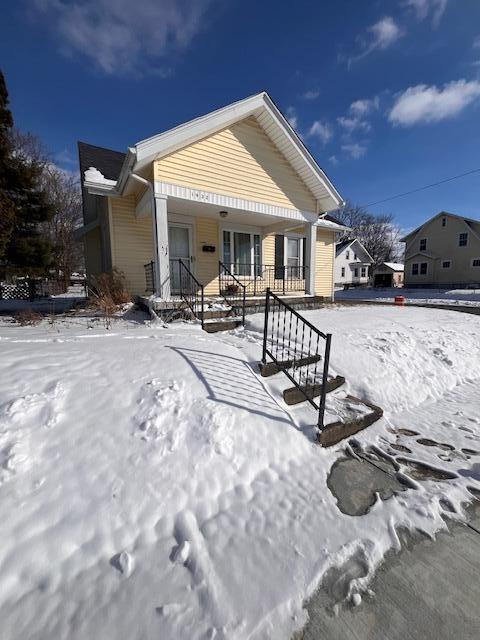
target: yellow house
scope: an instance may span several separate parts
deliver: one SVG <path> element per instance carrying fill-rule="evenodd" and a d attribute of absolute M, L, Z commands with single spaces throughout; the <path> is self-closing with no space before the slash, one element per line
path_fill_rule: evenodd
<path fill-rule="evenodd" d="M 335 245 L 335 234 L 345 229 L 326 213 L 342 206 L 342 198 L 268 95 L 260 93 L 139 142 L 124 154 L 79 142 L 79 148 L 84 204 L 84 238 L 87 276 L 114 268 L 123 271 L 130 294 L 152 299 L 164 308 L 177 299 L 185 274 L 204 286 L 205 295 L 215 297 L 223 294 L 222 287 L 245 286 L 247 294 L 260 295 L 269 287 L 283 296 L 293 293 L 333 300 Z"/>

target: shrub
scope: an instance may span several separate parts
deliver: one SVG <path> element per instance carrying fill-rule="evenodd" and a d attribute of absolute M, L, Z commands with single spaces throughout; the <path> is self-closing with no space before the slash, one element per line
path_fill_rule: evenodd
<path fill-rule="evenodd" d="M 109 272 L 104 272 L 92 277 L 92 281 L 95 291 L 96 297 L 101 298 L 107 298 L 115 305 L 123 304 L 131 301 L 131 297 L 127 290 L 123 273 L 116 269 Z"/>
<path fill-rule="evenodd" d="M 27 309 L 20 310 L 15 313 L 14 318 L 15 322 L 16 322 L 22 326 L 33 326 L 39 324 L 42 320 L 43 316 L 29 308 Z"/>

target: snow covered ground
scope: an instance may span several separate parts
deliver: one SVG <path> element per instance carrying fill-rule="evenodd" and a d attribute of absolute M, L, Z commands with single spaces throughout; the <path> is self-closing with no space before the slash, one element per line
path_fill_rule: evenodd
<path fill-rule="evenodd" d="M 335 292 L 335 300 L 375 300 L 379 302 L 392 301 L 395 296 L 401 295 L 405 297 L 407 302 L 417 303 L 440 304 L 467 306 L 480 306 L 480 289 L 456 289 L 452 290 L 436 289 L 418 289 L 396 288 L 385 289 L 383 288 L 359 288 L 361 287 L 347 290 L 340 289 Z"/>
<path fill-rule="evenodd" d="M 360 306 L 309 311 L 304 314 L 324 331 L 333 332 L 331 372 L 345 375 L 348 384 L 329 399 L 329 412 L 346 391 L 368 398 L 384 408 L 386 417 L 356 437 L 361 446 L 374 445 L 399 458 L 403 473 L 415 477 L 409 460 L 419 460 L 452 473 L 448 481 L 417 480 L 413 488 L 385 501 L 378 500 L 366 516 L 343 515 L 325 483 L 332 464 L 344 454 L 345 442 L 326 450 L 313 443 L 315 414 L 308 406 L 286 407 L 280 393 L 288 384 L 283 375 L 260 379 L 255 364 L 260 357 L 262 316 L 248 316 L 245 330 L 208 335 L 194 325 L 178 323 L 163 327 L 132 313 L 106 330 L 101 320 L 76 317 L 25 328 L 3 319 L 0 324 L 0 619 L 2 640 L 111 638 L 120 639 L 286 639 L 305 621 L 301 603 L 315 588 L 326 570 L 354 556 L 368 564 L 369 575 L 351 583 L 352 600 L 357 601 L 387 549 L 398 546 L 396 527 L 417 527 L 430 534 L 445 527 L 444 517 L 463 518 L 462 504 L 472 499 L 471 487 L 480 489 L 479 317 L 431 309 Z"/>

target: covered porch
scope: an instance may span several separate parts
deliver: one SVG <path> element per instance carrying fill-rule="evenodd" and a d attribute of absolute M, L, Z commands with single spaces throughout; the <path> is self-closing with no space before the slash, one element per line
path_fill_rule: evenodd
<path fill-rule="evenodd" d="M 317 215 L 271 205 L 218 196 L 214 194 L 191 189 L 182 189 L 181 196 L 156 192 L 150 200 L 153 206 L 141 206 L 143 198 L 138 203 L 135 214 L 138 219 L 151 217 L 152 231 L 152 252 L 149 260 L 143 264 L 143 276 L 146 296 L 152 296 L 166 307 L 169 302 L 175 303 L 181 297 L 182 289 L 190 289 L 197 283 L 208 297 L 233 298 L 242 293 L 249 297 L 263 296 L 267 288 L 280 294 L 315 295 L 315 272 L 317 241 Z"/>

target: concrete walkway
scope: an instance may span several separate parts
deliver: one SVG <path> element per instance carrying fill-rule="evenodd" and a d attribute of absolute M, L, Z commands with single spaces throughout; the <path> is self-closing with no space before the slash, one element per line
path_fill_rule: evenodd
<path fill-rule="evenodd" d="M 375 596 L 364 596 L 360 606 L 344 605 L 335 617 L 332 610 L 340 594 L 335 592 L 332 586 L 338 584 L 338 580 L 324 580 L 324 584 L 306 606 L 310 619 L 303 631 L 295 636 L 295 640 L 476 640 L 480 637 L 480 502 L 475 502 L 470 511 L 471 519 L 467 525 L 449 524 L 449 532 L 438 533 L 435 542 L 420 535 L 401 534 L 402 552 L 388 554 L 370 586 Z"/>

